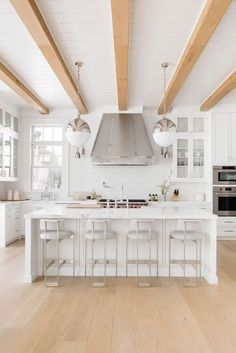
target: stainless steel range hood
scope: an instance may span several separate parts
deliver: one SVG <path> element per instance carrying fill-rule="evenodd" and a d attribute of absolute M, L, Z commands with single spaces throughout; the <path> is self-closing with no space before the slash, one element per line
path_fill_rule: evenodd
<path fill-rule="evenodd" d="M 114 114 L 116 113 L 109 114 L 107 113 L 103 115 L 96 139 L 91 154 L 92 164 L 101 165 L 137 166 L 145 166 L 154 164 L 154 154 L 147 133 L 142 114 L 133 114 L 129 113 L 125 114 Z"/>

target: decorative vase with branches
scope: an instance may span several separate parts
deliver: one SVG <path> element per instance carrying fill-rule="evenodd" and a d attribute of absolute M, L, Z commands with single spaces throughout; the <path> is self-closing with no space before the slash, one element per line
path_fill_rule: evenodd
<path fill-rule="evenodd" d="M 161 185 L 159 185 L 161 191 L 161 195 L 163 196 L 164 201 L 166 201 L 167 195 L 167 194 L 170 190 L 170 189 L 173 184 L 171 180 L 171 175 L 169 176 L 167 177 L 169 178 L 163 179 L 163 181 Z"/>

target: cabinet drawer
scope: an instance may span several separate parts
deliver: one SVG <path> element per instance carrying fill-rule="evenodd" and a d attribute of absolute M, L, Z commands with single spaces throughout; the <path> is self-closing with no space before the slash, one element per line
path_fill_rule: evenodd
<path fill-rule="evenodd" d="M 220 237 L 222 236 L 223 238 L 223 236 L 228 237 L 236 237 L 236 229 L 234 228 L 230 228 L 230 227 L 228 228 L 218 228 L 217 232 L 217 236 Z"/>
<path fill-rule="evenodd" d="M 224 226 L 233 227 L 231 226 L 235 227 L 234 226 L 236 227 L 236 219 L 234 218 L 230 218 L 230 217 L 226 219 L 224 218 L 218 218 L 218 226 Z"/>

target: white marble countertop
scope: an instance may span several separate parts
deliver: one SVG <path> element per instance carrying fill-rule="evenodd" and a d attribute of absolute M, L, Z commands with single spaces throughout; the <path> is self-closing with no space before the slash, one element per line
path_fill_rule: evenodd
<path fill-rule="evenodd" d="M 54 207 L 47 208 L 29 213 L 25 215 L 25 219 L 57 218 L 74 219 L 86 218 L 117 219 L 185 219 L 198 219 L 211 220 L 219 218 L 210 212 L 204 210 L 172 207 L 162 208 L 145 207 L 138 209 L 108 209 L 76 209 L 66 208 L 66 206 L 59 205 L 55 205 Z"/>
<path fill-rule="evenodd" d="M 95 200 L 74 200 L 70 199 L 58 200 L 33 200 L 27 199 L 25 200 L 16 200 L 18 201 L 10 200 L 0 201 L 0 205 L 12 204 L 27 203 L 39 203 L 58 204 L 94 204 L 98 202 Z M 178 201 L 164 201 L 148 202 L 149 207 L 158 207 L 162 206 L 163 207 L 184 206 L 193 205 L 191 206 L 205 205 L 207 206 L 213 204 L 209 201 L 194 201 L 196 200 L 190 201 L 185 200 L 182 200 Z"/>

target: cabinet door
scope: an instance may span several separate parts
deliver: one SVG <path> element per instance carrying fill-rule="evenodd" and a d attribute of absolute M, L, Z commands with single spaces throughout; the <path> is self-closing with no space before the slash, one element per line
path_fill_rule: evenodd
<path fill-rule="evenodd" d="M 5 113 L 5 117 L 4 126 L 7 128 L 12 129 L 12 118 L 10 113 L 6 112 Z"/>
<path fill-rule="evenodd" d="M 14 137 L 13 142 L 13 176 L 14 178 L 18 178 L 19 175 L 18 170 L 18 153 L 19 155 L 18 150 L 18 139 L 15 139 Z"/>
<path fill-rule="evenodd" d="M 220 165 L 226 163 L 228 163 L 229 150 L 228 139 L 228 117 L 226 113 L 214 113 L 213 118 L 213 164 L 216 165 Z"/>
<path fill-rule="evenodd" d="M 12 162 L 12 138 L 9 136 L 5 135 L 3 143 L 3 176 L 8 178 L 12 176 L 11 170 Z"/>
<path fill-rule="evenodd" d="M 14 117 L 13 118 L 13 131 L 18 133 L 19 128 L 18 125 L 18 118 Z"/>
<path fill-rule="evenodd" d="M 236 164 L 236 140 L 235 136 L 236 128 L 236 113 L 230 113 L 228 117 L 229 121 L 228 125 L 228 141 L 229 145 L 228 150 L 228 162 L 234 164 Z"/>
<path fill-rule="evenodd" d="M 200 179 L 204 178 L 205 160 L 205 143 L 204 138 L 194 138 L 192 139 L 191 158 L 191 177 L 194 178 L 200 178 Z"/>
<path fill-rule="evenodd" d="M 0 108 L 0 126 L 3 126 L 3 110 L 4 109 Z"/>
<path fill-rule="evenodd" d="M 185 179 L 189 177 L 189 142 L 187 138 L 178 138 L 176 142 L 176 168 L 176 178 L 181 179 Z"/>

